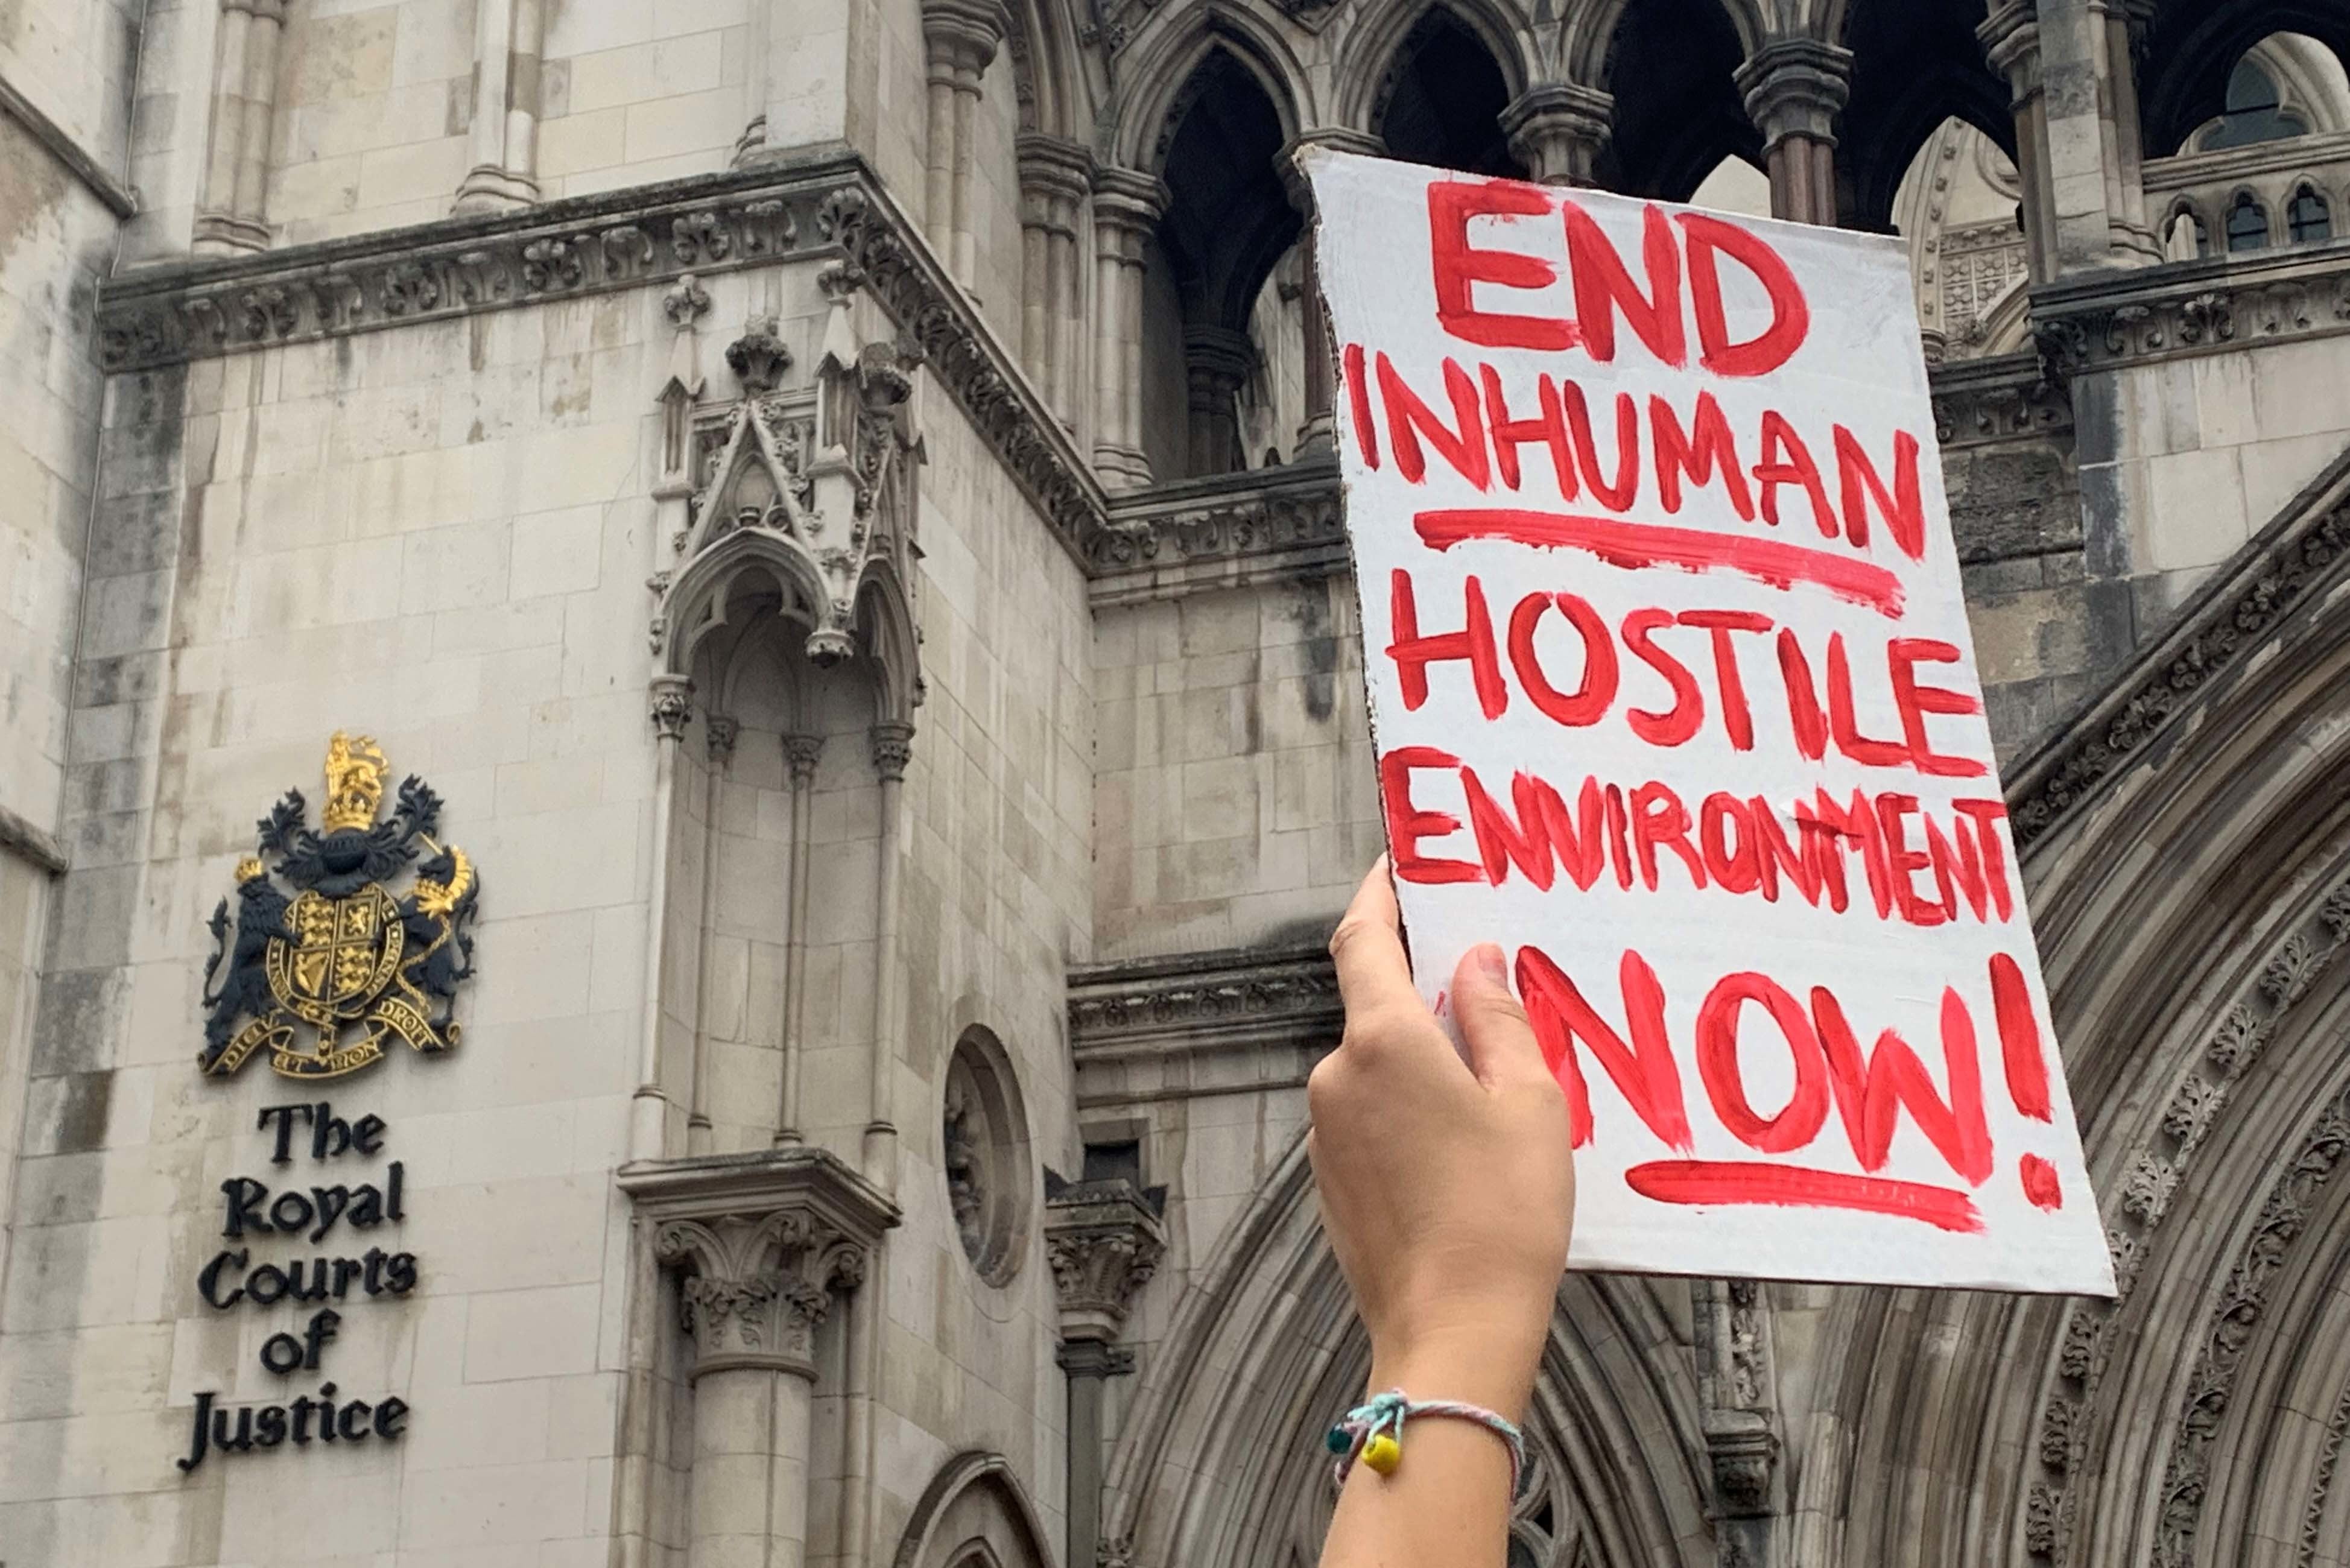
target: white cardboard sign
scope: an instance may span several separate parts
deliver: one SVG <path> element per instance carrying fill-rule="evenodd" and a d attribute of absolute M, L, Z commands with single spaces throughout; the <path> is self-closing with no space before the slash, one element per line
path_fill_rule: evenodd
<path fill-rule="evenodd" d="M 1419 987 L 1436 1007 L 1462 951 L 1498 940 L 1568 1100 L 1579 1149 L 1574 1267 L 2111 1294 L 2114 1280 L 2052 1028 L 1981 704 L 1903 252 L 1886 239 L 1321 152 L 1310 155 L 1319 275 L 1334 329 L 1336 414 L 1388 839 Z"/>

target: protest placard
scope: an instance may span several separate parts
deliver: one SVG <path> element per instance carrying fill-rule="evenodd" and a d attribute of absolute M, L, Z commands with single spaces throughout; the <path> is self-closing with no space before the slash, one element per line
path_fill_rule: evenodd
<path fill-rule="evenodd" d="M 2052 1028 L 1972 654 L 1904 252 L 1894 240 L 1326 153 L 1309 154 L 1318 270 L 1337 363 L 1336 408 L 1387 836 L 1419 985 L 1435 1007 L 1463 950 L 1498 940 L 1567 1100 L 1579 1170 L 1575 1267 L 2111 1294 L 2114 1281 Z"/>

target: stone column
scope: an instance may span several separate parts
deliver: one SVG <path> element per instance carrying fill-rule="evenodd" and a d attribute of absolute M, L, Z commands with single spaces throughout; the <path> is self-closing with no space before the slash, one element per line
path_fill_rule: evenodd
<path fill-rule="evenodd" d="M 1236 398 L 1256 363 L 1255 349 L 1245 333 L 1211 326 L 1187 327 L 1184 340 L 1187 389 L 1189 472 L 1192 477 L 1241 471 L 1247 466 L 1241 446 Z"/>
<path fill-rule="evenodd" d="M 900 879 L 898 839 L 904 773 L 910 762 L 914 725 L 905 721 L 887 720 L 875 723 L 870 732 L 871 758 L 879 784 L 876 907 L 875 968 L 872 983 L 872 1042 L 869 1083 L 869 1119 L 863 1135 L 861 1168 L 867 1179 L 886 1193 L 894 1192 L 896 1180 L 894 1095 L 897 1052 L 896 998 L 899 983 L 897 949 Z"/>
<path fill-rule="evenodd" d="M 923 0 L 922 29 L 928 57 L 924 231 L 931 245 L 956 280 L 970 288 L 975 277 L 976 241 L 972 212 L 974 129 L 983 75 L 1008 30 L 1008 16 L 1000 0 Z"/>
<path fill-rule="evenodd" d="M 1045 1233 L 1058 1298 L 1061 1344 L 1055 1359 L 1068 1377 L 1068 1563 L 1091 1564 L 1098 1561 L 1102 1472 L 1107 1434 L 1103 1430 L 1104 1380 L 1133 1371 L 1133 1352 L 1117 1345 L 1135 1294 L 1151 1276 L 1164 1251 L 1163 1189 L 1140 1190 L 1126 1179 L 1067 1183 L 1047 1168 Z"/>
<path fill-rule="evenodd" d="M 1076 328 L 1081 314 L 1076 260 L 1081 203 L 1088 189 L 1093 167 L 1091 155 L 1077 142 L 1026 132 L 1018 140 L 1024 235 L 1022 359 L 1053 412 L 1066 425 L 1074 424 Z"/>
<path fill-rule="evenodd" d="M 686 1527 L 686 1568 L 799 1568 L 806 1560 L 812 1402 L 816 1390 L 815 1337 L 838 1293 L 856 1290 L 897 1210 L 828 1152 L 794 1147 L 750 1159 L 685 1160 L 622 1174 L 618 1180 L 638 1204 L 655 1261 L 676 1276 L 682 1326 L 690 1337 L 692 1443 Z"/>
<path fill-rule="evenodd" d="M 1764 1285 L 1753 1281 L 1690 1281 L 1700 1374 L 1700 1430 L 1707 1445 L 1713 1481 L 1711 1508 L 1721 1562 L 1764 1568 L 1781 1559 L 1773 1552 L 1773 1519 L 1783 1512 L 1785 1498 L 1776 1462 L 1781 1451 L 1771 1308 Z"/>
<path fill-rule="evenodd" d="M 268 153 L 273 128 L 278 47 L 285 18 L 285 0 L 222 0 L 212 99 L 212 117 L 204 182 L 192 231 L 192 248 L 197 254 L 262 251 L 269 241 L 265 219 Z"/>
<path fill-rule="evenodd" d="M 799 1077 L 806 1033 L 805 1006 L 813 781 L 824 742 L 821 735 L 795 734 L 782 737 L 789 774 L 792 803 L 790 878 L 784 1002 L 784 1052 L 779 1113 L 775 1141 L 779 1145 L 801 1143 Z"/>
<path fill-rule="evenodd" d="M 1498 120 L 1513 153 L 1539 183 L 1588 187 L 1593 182 L 1596 161 L 1612 129 L 1612 94 L 1573 83 L 1538 83 L 1505 107 Z"/>
<path fill-rule="evenodd" d="M 723 783 L 739 733 L 739 721 L 715 712 L 705 719 L 707 768 L 704 808 L 702 906 L 698 945 L 691 1088 L 687 1127 L 689 1154 L 712 1153 L 714 1127 L 708 1112 L 710 993 L 717 894 L 720 824 Z"/>
<path fill-rule="evenodd" d="M 2016 165 L 2022 188 L 2022 222 L 2027 244 L 2027 264 L 2032 283 L 2050 282 L 2056 275 L 2054 237 L 2056 223 L 2047 156 L 2047 113 L 2040 67 L 2039 28 L 2031 0 L 2006 0 L 1976 30 L 1991 66 L 2009 82 L 2017 147 Z"/>
<path fill-rule="evenodd" d="M 2006 0 L 1977 30 L 1992 65 L 2010 79 L 2018 134 L 2018 167 L 2025 191 L 2026 223 L 2035 282 L 2089 268 L 2139 265 L 2161 260 L 2161 246 L 2146 216 L 2133 38 L 2143 24 L 2144 6 L 2133 0 Z"/>
<path fill-rule="evenodd" d="M 1837 221 L 1837 197 L 1833 159 L 1835 121 L 1847 97 L 1852 57 L 1846 49 L 1804 37 L 1782 37 L 1769 42 L 1740 67 L 1735 76 L 1751 119 L 1762 133 L 1774 217 L 1834 227 Z"/>
<path fill-rule="evenodd" d="M 648 893 L 647 938 L 643 971 L 639 1080 L 631 1110 L 630 1156 L 633 1160 L 660 1158 L 666 1147 L 669 1099 L 660 1081 L 663 950 L 667 928 L 667 885 L 678 753 L 691 713 L 691 680 L 683 675 L 663 672 L 651 678 L 649 714 L 655 734 L 656 753 L 650 833 L 653 852 Z"/>
<path fill-rule="evenodd" d="M 1095 358 L 1097 423 L 1094 446 L 1095 464 L 1105 483 L 1114 488 L 1136 487 L 1150 482 L 1149 463 L 1140 443 L 1142 322 L 1145 246 L 1170 195 L 1157 177 L 1114 167 L 1101 167 L 1094 174 L 1094 219 L 1097 268 Z"/>
<path fill-rule="evenodd" d="M 461 214 L 505 211 L 535 203 L 540 197 L 536 173 L 536 134 L 541 105 L 540 83 L 545 21 L 543 0 L 477 0 L 475 57 L 471 136 L 473 165 L 459 185 L 452 210 Z"/>
<path fill-rule="evenodd" d="M 1276 165 L 1290 201 L 1304 221 L 1301 254 L 1302 380 L 1305 410 L 1295 441 L 1294 457 L 1305 457 L 1335 452 L 1332 412 L 1335 352 L 1329 339 L 1326 312 L 1319 291 L 1315 215 L 1310 187 L 1304 178 L 1297 156 L 1310 147 L 1320 146 L 1376 156 L 1386 151 L 1378 138 L 1343 128 L 1322 128 L 1304 133 L 1277 154 Z"/>

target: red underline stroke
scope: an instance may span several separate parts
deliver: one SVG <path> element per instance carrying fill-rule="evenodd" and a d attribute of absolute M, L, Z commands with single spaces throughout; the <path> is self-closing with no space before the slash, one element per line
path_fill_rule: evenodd
<path fill-rule="evenodd" d="M 1800 580 L 1823 587 L 1839 597 L 1898 619 L 1905 596 L 1898 577 L 1885 566 L 1783 542 L 1571 513 L 1505 508 L 1423 510 L 1415 515 L 1415 528 L 1424 544 L 1440 551 L 1470 540 L 1502 540 L 1538 548 L 1571 548 L 1586 551 L 1612 565 L 1632 570 L 1667 564 L 1693 571 L 1725 567 L 1785 590 Z"/>
<path fill-rule="evenodd" d="M 1665 1160 L 1631 1167 L 1624 1175 L 1627 1185 L 1638 1193 L 1657 1201 L 1686 1205 L 1765 1205 L 1782 1207 L 1841 1209 L 1916 1220 L 1953 1232 L 1978 1233 L 1984 1230 L 1982 1219 L 1966 1192 L 1923 1184 L 1755 1161 Z"/>

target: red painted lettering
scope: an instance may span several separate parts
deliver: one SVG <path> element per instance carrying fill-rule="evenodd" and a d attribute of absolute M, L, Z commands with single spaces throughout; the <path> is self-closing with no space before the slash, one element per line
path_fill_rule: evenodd
<path fill-rule="evenodd" d="M 1516 289 L 1540 290 L 1555 281 L 1555 266 L 1542 258 L 1519 253 L 1477 248 L 1467 243 L 1470 220 L 1486 215 L 1535 216 L 1548 211 L 1551 199 L 1535 187 L 1512 182 L 1448 179 L 1432 182 L 1428 188 L 1435 297 L 1440 323 L 1448 334 L 1465 341 L 1489 347 L 1562 350 L 1580 341 L 1575 324 L 1564 318 L 1482 312 L 1472 303 L 1472 286 L 1482 283 Z"/>
<path fill-rule="evenodd" d="M 1537 947 L 1523 946 L 1516 954 L 1515 978 L 1539 1045 L 1567 1096 L 1572 1145 L 1580 1148 L 1591 1142 L 1592 1124 L 1587 1091 L 1575 1047 L 1578 1040 L 1589 1048 L 1642 1122 L 1661 1142 L 1684 1154 L 1692 1147 L 1679 1077 L 1663 1023 L 1664 994 L 1653 970 L 1635 950 L 1626 950 L 1619 963 L 1619 985 L 1625 1004 L 1630 1044 L 1596 1013 L 1570 978 Z"/>
<path fill-rule="evenodd" d="M 1723 377 L 1753 377 L 1767 374 L 1785 364 L 1801 345 L 1809 328 L 1808 306 L 1793 272 L 1763 239 L 1737 223 L 1699 213 L 1681 213 L 1677 217 L 1685 233 L 1690 286 L 1698 331 L 1700 366 Z M 1744 267 L 1761 283 L 1772 304 L 1772 321 L 1760 334 L 1742 343 L 1730 342 L 1719 265 L 1724 255 Z"/>
<path fill-rule="evenodd" d="M 1643 209 L 1643 263 L 1649 285 L 1646 296 L 1640 292 L 1605 232 L 1575 202 L 1563 202 L 1565 239 L 1579 327 L 1593 359 L 1607 363 L 1615 358 L 1617 311 L 1659 360 L 1676 369 L 1686 363 L 1686 344 L 1680 297 L 1679 259 L 1670 226 L 1661 210 L 1652 204 Z"/>

